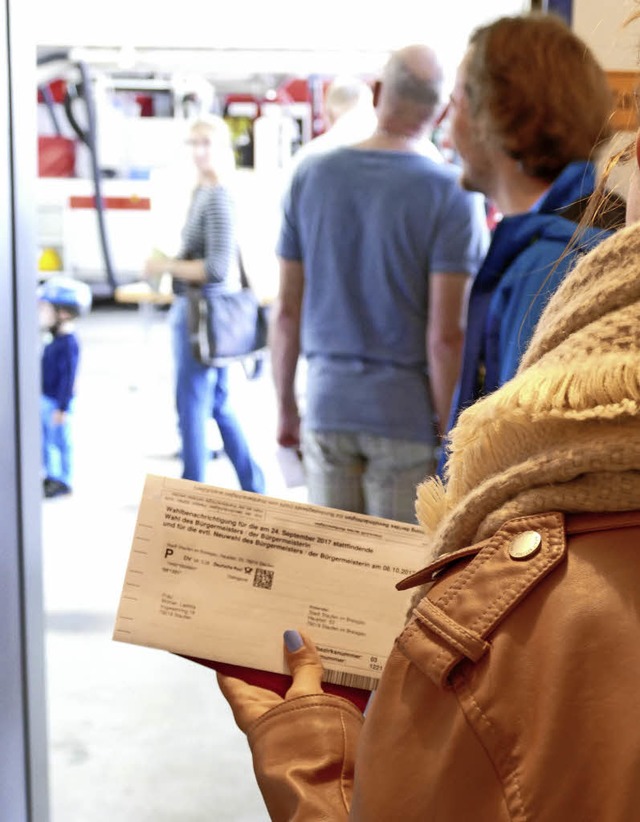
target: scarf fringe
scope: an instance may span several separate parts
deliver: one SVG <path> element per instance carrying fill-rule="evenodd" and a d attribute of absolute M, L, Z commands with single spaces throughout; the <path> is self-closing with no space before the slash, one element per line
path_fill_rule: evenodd
<path fill-rule="evenodd" d="M 448 510 L 447 498 L 444 485 L 438 477 L 432 477 L 417 486 L 416 509 L 417 519 L 428 537 L 432 537 L 440 523 L 444 518 Z"/>
<path fill-rule="evenodd" d="M 479 438 L 481 428 L 490 437 L 506 425 L 527 425 L 542 420 L 612 420 L 622 416 L 636 415 L 640 414 L 640 370 L 638 352 L 631 352 L 621 361 L 619 353 L 601 356 L 591 364 L 588 360 L 568 370 L 559 365 L 550 368 L 542 363 L 538 366 L 532 366 L 523 376 L 517 376 L 494 394 L 478 402 L 463 413 L 451 436 L 451 454 L 458 453 L 469 447 Z"/>
<path fill-rule="evenodd" d="M 623 414 L 637 413 L 640 400 L 640 377 L 638 355 L 635 351 L 633 359 L 629 354 L 622 362 L 618 353 L 600 356 L 593 364 L 588 361 L 573 367 L 569 372 L 557 364 L 551 372 L 541 364 L 540 368 L 533 367 L 528 377 L 526 389 L 520 389 L 515 397 L 505 397 L 507 407 L 513 399 L 521 409 L 525 409 L 534 421 L 540 417 L 565 417 L 576 420 L 601 419 L 611 419 Z"/>

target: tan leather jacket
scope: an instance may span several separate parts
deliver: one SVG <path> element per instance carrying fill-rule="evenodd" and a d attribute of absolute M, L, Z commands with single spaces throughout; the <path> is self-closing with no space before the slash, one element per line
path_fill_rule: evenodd
<path fill-rule="evenodd" d="M 259 783 L 273 820 L 354 820 L 458 822 L 631 822 L 640 818 L 640 512 L 632 513 L 564 516 L 555 512 L 508 521 L 491 539 L 445 557 L 416 576 L 415 583 L 436 578 L 396 643 L 364 722 L 352 704 L 333 696 L 312 696 L 286 702 L 260 719 L 248 733 Z"/>

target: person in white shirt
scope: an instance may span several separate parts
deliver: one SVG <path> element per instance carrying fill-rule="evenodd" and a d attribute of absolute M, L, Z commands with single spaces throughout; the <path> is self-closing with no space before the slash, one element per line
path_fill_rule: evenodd
<path fill-rule="evenodd" d="M 355 144 L 369 137 L 375 129 L 377 123 L 373 101 L 373 93 L 371 88 L 365 81 L 355 77 L 341 76 L 334 79 L 327 89 L 324 102 L 324 116 L 327 126 L 325 132 L 304 144 L 293 157 L 290 168 L 291 175 L 302 161 L 308 157 L 342 146 Z"/>

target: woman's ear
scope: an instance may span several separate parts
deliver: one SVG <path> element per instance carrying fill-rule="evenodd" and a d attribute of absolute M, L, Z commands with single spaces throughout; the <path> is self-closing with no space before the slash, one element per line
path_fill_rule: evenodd
<path fill-rule="evenodd" d="M 636 134 L 635 144 L 635 148 L 636 164 L 640 170 L 640 128 Z"/>

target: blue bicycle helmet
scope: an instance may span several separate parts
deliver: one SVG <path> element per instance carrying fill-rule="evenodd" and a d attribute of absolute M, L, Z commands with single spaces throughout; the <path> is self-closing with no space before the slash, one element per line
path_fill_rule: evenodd
<path fill-rule="evenodd" d="M 91 309 L 92 297 L 91 290 L 87 284 L 69 277 L 61 276 L 53 276 L 43 283 L 38 290 L 38 299 L 48 302 L 57 308 L 64 308 L 72 311 L 79 315 L 87 313 Z"/>

